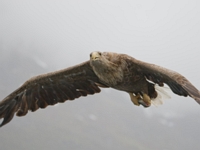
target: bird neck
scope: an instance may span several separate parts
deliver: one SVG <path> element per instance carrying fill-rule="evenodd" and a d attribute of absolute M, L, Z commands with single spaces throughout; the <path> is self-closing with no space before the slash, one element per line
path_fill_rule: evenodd
<path fill-rule="evenodd" d="M 123 75 L 123 73 L 121 67 L 116 64 L 112 63 L 113 62 L 106 60 L 108 59 L 103 59 L 105 60 L 98 60 L 91 62 L 91 65 L 95 73 L 101 81 L 102 82 L 109 86 L 113 86 L 117 84 L 117 83 L 122 81 Z"/>

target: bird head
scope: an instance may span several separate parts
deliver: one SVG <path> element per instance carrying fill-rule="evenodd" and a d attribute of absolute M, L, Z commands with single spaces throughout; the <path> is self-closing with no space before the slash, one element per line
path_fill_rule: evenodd
<path fill-rule="evenodd" d="M 97 51 L 90 53 L 90 60 L 93 61 L 100 60 L 102 55 L 102 53 Z"/>
<path fill-rule="evenodd" d="M 104 66 L 107 66 L 109 62 L 107 59 L 107 56 L 105 54 L 107 53 L 103 52 L 95 51 L 91 53 L 90 54 L 90 64 L 93 68 L 94 69 L 95 68 L 99 70 L 100 68 L 104 68 Z"/>

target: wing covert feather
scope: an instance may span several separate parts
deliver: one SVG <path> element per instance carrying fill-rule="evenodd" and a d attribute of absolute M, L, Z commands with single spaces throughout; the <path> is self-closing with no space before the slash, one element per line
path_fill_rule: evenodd
<path fill-rule="evenodd" d="M 58 71 L 37 76 L 32 78 L 28 80 L 20 87 L 5 98 L 0 102 L 0 118 L 3 118 L 3 121 L 0 126 L 2 126 L 9 122 L 13 117 L 16 112 L 16 116 L 23 116 L 27 114 L 28 110 L 35 111 L 40 108 L 44 108 L 49 105 L 53 105 L 59 102 L 64 102 L 67 100 L 73 100 L 82 96 L 87 96 L 88 94 L 92 94 L 99 93 L 100 89 L 95 83 L 102 85 L 90 66 L 89 60 L 81 64 L 65 69 Z"/>

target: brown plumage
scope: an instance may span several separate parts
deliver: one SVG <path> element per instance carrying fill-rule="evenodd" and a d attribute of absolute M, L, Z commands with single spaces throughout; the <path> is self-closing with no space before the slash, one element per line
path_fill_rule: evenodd
<path fill-rule="evenodd" d="M 183 96 L 189 96 L 196 100 L 200 105 L 200 92 L 184 77 L 178 73 L 153 64 L 146 63 L 135 59 L 127 55 L 108 52 L 92 52 L 90 55 L 90 60 L 75 66 L 58 71 L 37 76 L 32 78 L 27 81 L 20 87 L 3 99 L 0 103 L 0 118 L 4 118 L 0 126 L 3 126 L 11 120 L 16 112 L 16 116 L 23 116 L 27 114 L 29 110 L 31 111 L 35 111 L 40 108 L 44 108 L 49 105 L 53 105 L 57 103 L 62 103 L 68 100 L 73 100 L 81 96 L 85 96 L 101 92 L 99 87 L 109 87 L 129 93 L 132 102 L 136 105 L 142 104 L 145 108 L 151 106 L 151 100 L 155 99 L 158 95 L 154 85 L 157 84 L 162 87 L 164 83 L 168 85 L 174 93 Z"/>

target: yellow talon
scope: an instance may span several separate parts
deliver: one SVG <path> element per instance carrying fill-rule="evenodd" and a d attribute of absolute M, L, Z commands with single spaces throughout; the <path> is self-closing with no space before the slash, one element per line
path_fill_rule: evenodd
<path fill-rule="evenodd" d="M 149 96 L 147 94 L 143 93 L 143 97 L 142 95 L 143 99 L 143 100 L 147 105 L 151 105 L 151 100 Z"/>
<path fill-rule="evenodd" d="M 134 104 L 135 105 L 139 106 L 140 105 L 138 101 L 141 99 L 141 96 L 138 92 L 138 94 L 134 96 L 133 93 L 129 93 L 131 100 Z"/>

